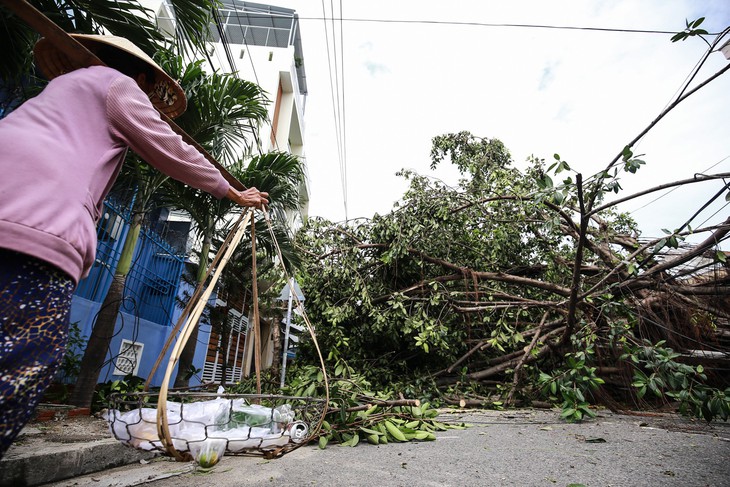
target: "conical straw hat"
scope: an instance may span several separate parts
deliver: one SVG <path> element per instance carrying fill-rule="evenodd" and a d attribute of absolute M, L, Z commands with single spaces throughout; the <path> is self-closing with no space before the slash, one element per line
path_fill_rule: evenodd
<path fill-rule="evenodd" d="M 71 34 L 72 37 L 78 41 L 94 54 L 101 45 L 107 45 L 132 55 L 150 65 L 156 74 L 154 91 L 151 97 L 152 104 L 162 113 L 172 118 L 182 115 L 186 108 L 186 98 L 183 89 L 145 53 L 130 41 L 121 37 L 106 35 Z M 49 80 L 61 75 L 86 66 L 76 65 L 48 39 L 42 38 L 36 44 L 34 48 L 34 55 L 37 66 Z"/>

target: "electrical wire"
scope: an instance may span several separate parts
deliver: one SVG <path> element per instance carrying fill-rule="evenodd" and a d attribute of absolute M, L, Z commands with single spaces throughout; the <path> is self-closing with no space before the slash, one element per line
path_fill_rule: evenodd
<path fill-rule="evenodd" d="M 338 156 L 338 165 L 340 173 L 343 202 L 345 213 L 347 216 L 347 189 L 343 177 L 343 163 L 344 159 L 343 154 L 344 149 L 341 137 L 341 119 L 339 116 L 339 108 L 340 104 L 339 97 L 339 90 L 337 90 L 337 101 L 335 98 L 336 91 L 333 82 L 332 58 L 330 52 L 330 44 L 326 16 L 326 9 L 324 0 L 322 0 L 323 17 L 322 17 L 325 34 L 325 39 L 330 87 L 330 98 L 331 98 L 336 137 L 335 138 L 337 146 Z M 333 29 L 333 43 L 335 42 Z M 335 78 L 337 81 L 336 73 Z"/>
<path fill-rule="evenodd" d="M 344 197 L 345 221 L 346 223 L 348 219 L 348 211 L 347 198 L 348 194 L 347 163 L 347 152 L 346 107 L 345 84 L 344 55 L 344 40 L 343 27 L 344 23 L 340 19 L 340 44 L 342 91 L 342 97 L 341 101 L 342 107 L 342 118 L 341 122 L 342 132 L 341 136 L 342 138 L 343 153 L 342 166 L 342 181 Z M 343 13 L 342 6 L 342 0 L 340 0 L 340 16 L 341 18 Z"/>
<path fill-rule="evenodd" d="M 388 19 L 360 18 L 345 18 L 341 17 L 336 20 L 343 22 L 398 24 L 437 25 L 460 26 L 468 26 L 498 28 L 527 28 L 561 30 L 590 31 L 597 32 L 613 32 L 622 33 L 645 34 L 674 35 L 677 31 L 673 31 L 642 29 L 609 28 L 597 27 L 539 24 L 499 23 L 493 23 L 469 21 L 450 21 L 428 20 Z M 300 20 L 331 20 L 325 17 L 323 18 L 311 17 L 300 17 Z M 710 33 L 707 35 L 718 35 L 721 33 Z"/>
<path fill-rule="evenodd" d="M 711 215 L 699 225 L 700 227 L 704 225 L 711 219 L 719 213 L 730 205 L 730 202 L 727 202 L 719 209 Z"/>
<path fill-rule="evenodd" d="M 231 74 L 240 79 L 241 79 L 237 69 L 235 69 L 235 63 L 230 52 L 230 43 L 224 34 L 225 28 L 221 25 L 221 41 L 227 54 L 232 71 Z M 237 24 L 241 33 L 242 42 L 246 49 L 253 73 L 257 85 L 261 86 L 252 56 L 250 54 L 250 49 L 246 40 L 246 34 L 239 20 Z M 258 127 L 249 121 L 249 126 L 253 135 L 259 155 L 263 155 L 260 139 L 258 132 Z M 225 5 L 232 7 L 237 17 L 240 12 L 236 0 Z M 267 116 L 266 120 L 271 126 L 272 124 L 267 112 Z M 277 147 L 276 133 L 272 131 Z M 252 14 L 248 12 L 243 12 L 250 17 Z M 273 15 L 269 14 L 264 17 L 270 18 Z M 264 15 L 255 15 L 259 17 Z"/>
<path fill-rule="evenodd" d="M 629 214 L 633 214 L 643 209 L 679 189 L 682 186 L 676 186 L 643 205 L 635 209 L 628 212 Z M 699 174 L 704 174 L 708 172 L 726 160 L 730 159 L 730 155 L 728 155 L 706 169 L 700 172 Z"/>
<path fill-rule="evenodd" d="M 345 156 L 346 148 L 344 142 L 344 117 L 342 113 L 344 109 L 344 104 L 343 100 L 344 94 L 344 87 L 342 96 L 340 92 L 341 79 L 344 86 L 344 66 L 341 61 L 338 65 L 338 54 L 336 37 L 335 16 L 333 0 L 330 0 L 330 8 L 332 13 L 330 19 L 332 26 L 332 45 L 335 73 L 335 85 L 337 104 L 337 118 L 338 122 L 337 127 L 338 132 L 337 134 L 342 151 L 339 161 L 341 183 L 343 194 L 343 201 L 346 221 L 348 216 L 347 201 L 347 190 L 346 175 Z M 339 3 L 340 11 L 339 19 L 340 25 L 340 36 L 342 39 L 342 2 Z M 340 41 L 340 57 L 343 55 L 344 47 Z"/>

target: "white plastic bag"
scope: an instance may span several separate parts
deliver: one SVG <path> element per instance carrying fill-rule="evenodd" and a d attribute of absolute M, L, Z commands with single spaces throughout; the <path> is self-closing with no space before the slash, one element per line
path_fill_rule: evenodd
<path fill-rule="evenodd" d="M 221 457 L 225 454 L 227 441 L 222 439 L 207 438 L 203 441 L 194 441 L 189 443 L 190 452 L 196 462 L 203 468 L 209 468 L 217 464 Z"/>

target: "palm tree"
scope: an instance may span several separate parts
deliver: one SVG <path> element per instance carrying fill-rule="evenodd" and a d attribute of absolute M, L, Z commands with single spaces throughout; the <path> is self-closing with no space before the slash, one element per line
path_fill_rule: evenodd
<path fill-rule="evenodd" d="M 188 109 L 178 120 L 180 125 L 203 146 L 217 153 L 229 156 L 246 141 L 244 128 L 252 120 L 256 123 L 266 115 L 265 98 L 261 89 L 255 84 L 225 75 L 205 75 L 199 61 L 183 67 L 180 56 L 162 55 L 159 59 L 161 65 L 179 79 L 190 101 Z M 136 187 L 133 211 L 133 217 L 113 279 L 99 312 L 82 360 L 81 371 L 69 402 L 80 407 L 87 407 L 91 404 L 97 381 L 113 335 L 120 306 L 124 297 L 124 290 L 144 218 L 159 195 L 159 189 L 169 178 L 153 169 L 134 155 L 127 160 L 121 177 L 127 187 Z M 218 109 L 211 109 L 212 104 Z"/>
<path fill-rule="evenodd" d="M 278 214 L 297 209 L 299 204 L 299 191 L 304 179 L 303 162 L 295 156 L 287 153 L 272 152 L 253 157 L 245 168 L 243 159 L 238 161 L 226 169 L 246 185 L 269 193 L 272 211 Z M 199 262 L 196 277 L 196 285 L 204 280 L 209 261 L 213 241 L 221 227 L 225 227 L 232 212 L 238 210 L 230 200 L 218 200 L 207 194 L 183 185 L 170 179 L 168 184 L 166 205 L 187 211 L 195 224 L 195 230 L 201 243 L 201 248 L 198 254 Z M 194 357 L 198 330 L 196 326 L 181 354 L 174 387 L 184 387 L 188 385 L 189 373 Z M 265 230 L 264 223 L 260 219 L 257 223 L 257 244 L 271 256 L 275 255 L 273 243 Z M 289 247 L 284 246 L 287 250 L 285 260 L 289 263 L 297 261 Z"/>
<path fill-rule="evenodd" d="M 138 0 L 65 0 L 61 2 L 54 0 L 30 0 L 30 3 L 67 32 L 91 34 L 105 33 L 125 37 L 150 55 L 154 54 L 166 41 L 157 27 L 153 13 L 141 5 Z M 22 22 L 18 21 L 5 7 L 0 6 L 0 45 L 6 46 L 0 60 L 0 80 L 7 82 L 17 82 L 32 73 L 32 48 L 39 36 Z M 198 53 L 203 48 L 210 23 L 212 9 L 218 5 L 217 0 L 169 0 L 175 11 L 177 31 L 176 42 L 180 48 L 184 47 Z"/>

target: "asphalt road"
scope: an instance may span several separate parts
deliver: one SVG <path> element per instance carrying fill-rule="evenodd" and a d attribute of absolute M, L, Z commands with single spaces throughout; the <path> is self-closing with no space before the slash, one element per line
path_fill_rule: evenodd
<path fill-rule="evenodd" d="M 518 411 L 472 411 L 443 414 L 439 420 L 471 423 L 470 428 L 439 433 L 437 441 L 400 443 L 377 446 L 361 444 L 354 448 L 331 445 L 322 451 L 315 446 L 302 447 L 278 459 L 266 460 L 260 457 L 226 457 L 210 471 L 203 473 L 190 464 L 160 459 L 145 465 L 132 465 L 52 484 L 56 486 L 72 486 L 119 487 L 144 484 L 153 487 L 193 486 L 199 487 L 256 486 L 434 486 L 565 486 L 580 484 L 590 487 L 606 486 L 719 487 L 730 486 L 730 423 L 708 424 L 671 415 L 649 416 L 629 416 L 603 412 L 594 420 L 579 424 L 568 424 L 560 420 L 558 411 L 522 410 Z"/>

